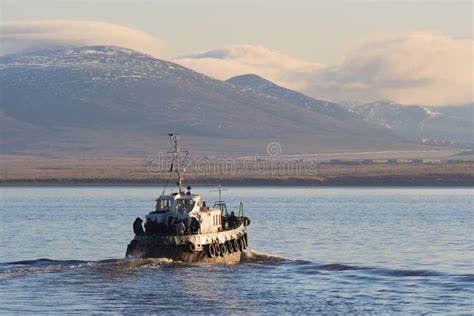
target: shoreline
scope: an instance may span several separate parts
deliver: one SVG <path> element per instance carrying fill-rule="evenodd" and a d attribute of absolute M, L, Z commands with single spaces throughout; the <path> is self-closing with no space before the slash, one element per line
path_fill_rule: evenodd
<path fill-rule="evenodd" d="M 282 186 L 333 187 L 342 187 L 346 186 L 355 187 L 474 187 L 474 176 L 463 174 L 451 175 L 441 174 L 429 174 L 431 175 L 377 176 L 356 176 L 338 177 L 323 179 L 285 178 L 239 178 L 229 179 L 203 178 L 189 179 L 188 182 L 195 186 L 211 186 L 216 185 L 239 186 Z M 120 178 L 38 178 L 36 179 L 0 179 L 0 186 L 4 187 L 39 186 L 37 187 L 50 186 L 164 186 L 166 181 L 162 179 L 144 178 L 140 179 Z"/>

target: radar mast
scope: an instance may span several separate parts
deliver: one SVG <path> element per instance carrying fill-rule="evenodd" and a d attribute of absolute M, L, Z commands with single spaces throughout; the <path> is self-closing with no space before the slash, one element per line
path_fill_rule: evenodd
<path fill-rule="evenodd" d="M 177 184 L 179 188 L 179 192 L 180 194 L 184 194 L 184 192 L 182 186 L 183 179 L 182 174 L 185 170 L 181 170 L 181 162 L 180 155 L 181 151 L 180 140 L 178 136 L 172 133 L 168 133 L 169 138 L 174 150 L 175 151 L 171 152 L 174 156 L 174 158 L 171 164 L 170 171 L 173 171 L 173 167 L 174 168 L 177 174 L 178 178 Z M 176 166 L 174 166 L 175 161 L 176 162 Z"/>

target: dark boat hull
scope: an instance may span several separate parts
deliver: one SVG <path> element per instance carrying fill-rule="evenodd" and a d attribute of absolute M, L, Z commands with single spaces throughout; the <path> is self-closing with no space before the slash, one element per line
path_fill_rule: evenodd
<path fill-rule="evenodd" d="M 215 233 L 177 236 L 159 236 L 155 235 L 149 236 L 136 236 L 130 243 L 127 248 L 126 256 L 136 258 L 166 258 L 175 261 L 188 262 L 195 263 L 199 262 L 208 263 L 230 263 L 228 264 L 240 263 L 242 252 L 248 245 L 247 235 L 245 232 L 245 224 L 241 223 L 239 226 L 233 229 Z M 224 251 L 215 251 L 213 254 L 210 250 L 210 244 L 219 245 L 220 250 L 224 246 Z"/>
<path fill-rule="evenodd" d="M 242 253 L 240 250 L 232 253 L 228 253 L 222 256 L 218 255 L 212 258 L 211 258 L 206 250 L 191 252 L 178 246 L 147 246 L 149 247 L 136 246 L 131 242 L 127 248 L 127 257 L 144 258 L 166 258 L 175 261 L 194 263 L 218 263 L 235 264 L 240 262 Z"/>

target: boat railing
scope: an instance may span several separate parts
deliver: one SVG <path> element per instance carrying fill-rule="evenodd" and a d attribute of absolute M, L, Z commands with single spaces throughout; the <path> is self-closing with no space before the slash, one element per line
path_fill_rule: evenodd
<path fill-rule="evenodd" d="M 214 204 L 213 208 L 221 210 L 223 213 L 227 215 L 228 213 L 227 208 L 225 202 L 221 201 L 216 201 Z"/>
<path fill-rule="evenodd" d="M 240 201 L 239 210 L 239 217 L 244 217 L 244 205 L 242 201 Z"/>

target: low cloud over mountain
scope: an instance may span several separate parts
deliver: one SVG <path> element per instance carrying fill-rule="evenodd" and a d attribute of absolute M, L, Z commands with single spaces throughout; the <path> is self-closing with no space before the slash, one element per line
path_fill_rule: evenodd
<path fill-rule="evenodd" d="M 350 51 L 339 65 L 329 65 L 301 60 L 260 45 L 234 45 L 202 52 L 194 53 L 172 59 L 172 61 L 221 80 L 246 73 L 258 74 L 279 84 L 315 97 L 336 101 L 349 101 L 353 100 L 370 101 L 383 99 L 405 104 L 420 104 L 432 106 L 469 103 L 473 101 L 472 84 L 473 63 L 472 56 L 474 42 L 472 38 L 451 38 L 440 34 L 426 33 L 412 33 L 395 36 L 383 36 L 369 41 Z M 130 48 L 161 58 L 166 57 L 166 47 L 161 40 L 137 30 L 109 23 L 86 21 L 24 21 L 2 23 L 0 30 L 1 49 L 0 54 L 4 54 L 53 46 L 113 45 Z"/>
<path fill-rule="evenodd" d="M 466 103 L 473 100 L 472 87 L 472 76 L 474 72 L 472 56 L 474 41 L 470 39 L 454 39 L 440 35 L 425 33 L 417 33 L 394 37 L 378 39 L 367 43 L 356 49 L 349 54 L 341 65 L 327 69 L 314 75 L 309 81 L 307 90 L 310 94 L 336 98 L 340 100 L 359 99 L 371 100 L 378 99 L 387 99 L 407 104 L 441 105 Z"/>
<path fill-rule="evenodd" d="M 158 39 L 148 34 L 135 29 L 114 24 L 102 22 L 88 21 L 64 20 L 59 20 L 55 21 L 25 21 L 9 22 L 0 24 L 0 55 L 21 52 L 27 50 L 33 50 L 53 47 L 72 46 L 99 45 L 111 45 L 125 47 L 143 52 L 158 57 L 164 57 L 166 54 L 166 47 L 164 43 Z"/>
<path fill-rule="evenodd" d="M 208 51 L 176 59 L 175 61 L 191 68 L 221 79 L 244 73 L 256 73 L 288 87 L 302 91 L 312 96 L 338 101 L 388 99 L 407 104 L 415 103 L 434 106 L 439 105 L 467 103 L 473 100 L 472 87 L 472 73 L 474 72 L 472 59 L 473 39 L 456 39 L 437 34 L 423 33 L 414 33 L 392 37 L 384 37 L 367 42 L 349 53 L 340 65 L 332 66 L 301 61 L 261 46 L 241 45 Z"/>
<path fill-rule="evenodd" d="M 229 46 L 221 49 L 217 49 L 204 52 L 200 52 L 175 59 L 176 62 L 190 68 L 222 80 L 239 75 L 247 73 L 255 73 L 296 90 L 303 90 L 308 88 L 307 84 L 312 75 L 327 67 L 321 64 L 306 62 L 289 56 L 275 50 L 259 45 L 254 45 L 244 44 Z"/>

